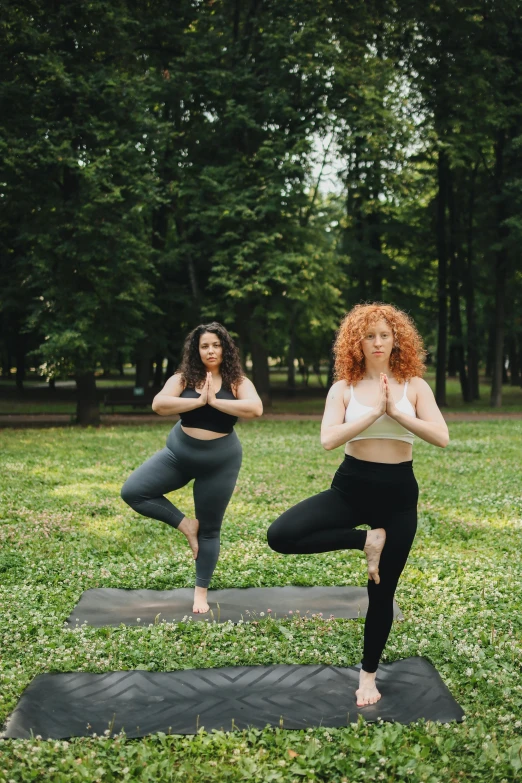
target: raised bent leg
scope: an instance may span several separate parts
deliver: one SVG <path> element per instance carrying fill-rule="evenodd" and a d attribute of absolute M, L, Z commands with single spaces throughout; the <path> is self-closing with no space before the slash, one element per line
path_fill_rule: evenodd
<path fill-rule="evenodd" d="M 398 582 L 407 560 L 417 530 L 417 509 L 413 508 L 391 516 L 383 525 L 386 531 L 386 542 L 381 555 L 379 567 L 380 584 L 368 580 L 369 605 L 365 623 L 364 638 L 364 651 L 362 665 L 363 670 L 371 673 L 376 671 L 393 623 L 393 599 Z"/>
<path fill-rule="evenodd" d="M 366 531 L 354 529 L 356 525 L 364 524 L 364 520 L 357 517 L 347 501 L 340 492 L 330 489 L 302 501 L 286 511 L 269 527 L 267 534 L 268 544 L 273 550 L 286 554 L 309 554 L 348 549 L 356 549 L 363 550 L 366 540 Z"/>
<path fill-rule="evenodd" d="M 176 528 L 185 516 L 171 501 L 164 497 L 165 493 L 178 489 L 186 485 L 192 477 L 181 471 L 179 467 L 175 456 L 167 447 L 155 454 L 132 473 L 123 486 L 121 492 L 122 499 L 138 513 L 146 517 L 162 521 Z"/>

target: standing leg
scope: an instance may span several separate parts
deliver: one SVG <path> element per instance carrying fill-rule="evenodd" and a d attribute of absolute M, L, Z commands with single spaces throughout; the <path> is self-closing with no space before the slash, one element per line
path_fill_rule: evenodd
<path fill-rule="evenodd" d="M 398 582 L 407 560 L 417 530 L 417 509 L 413 507 L 410 511 L 397 514 L 395 519 L 391 517 L 386 523 L 386 542 L 380 558 L 380 575 L 381 579 L 379 584 L 368 581 L 369 606 L 365 625 L 363 669 L 368 672 L 375 672 L 389 635 L 393 621 L 393 599 Z"/>
<path fill-rule="evenodd" d="M 407 560 L 417 530 L 417 508 L 389 517 L 386 523 L 386 542 L 380 558 L 380 584 L 368 580 L 369 605 L 365 623 L 364 636 L 364 649 L 359 688 L 356 693 L 358 707 L 374 703 L 381 697 L 375 685 L 375 674 L 393 623 L 393 600 L 398 582 Z"/>
<path fill-rule="evenodd" d="M 219 557 L 220 547 L 220 532 L 223 518 L 227 507 L 234 490 L 241 463 L 241 452 L 240 450 L 227 457 L 218 468 L 196 478 L 193 489 L 196 514 L 200 524 L 198 537 L 199 549 L 196 565 L 196 583 L 194 605 L 193 611 L 199 613 L 208 612 L 207 593 L 208 587 Z"/>
<path fill-rule="evenodd" d="M 121 489 L 121 498 L 138 513 L 146 517 L 162 521 L 180 530 L 187 537 L 195 558 L 197 555 L 197 520 L 189 520 L 171 501 L 164 497 L 165 493 L 178 489 L 186 485 L 192 477 L 182 470 L 174 453 L 169 448 L 164 448 L 151 457 L 131 474 Z"/>

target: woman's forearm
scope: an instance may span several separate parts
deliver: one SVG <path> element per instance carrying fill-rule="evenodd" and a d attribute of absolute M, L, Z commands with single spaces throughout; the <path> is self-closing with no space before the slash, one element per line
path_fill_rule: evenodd
<path fill-rule="evenodd" d="M 261 416 L 263 412 L 263 406 L 260 400 L 245 399 L 229 400 L 216 399 L 212 404 L 212 406 L 221 411 L 230 415 L 245 418 L 255 418 Z"/>
<path fill-rule="evenodd" d="M 160 415 L 170 415 L 183 413 L 197 408 L 201 406 L 200 398 L 183 398 L 167 395 L 157 394 L 152 403 L 152 408 L 154 412 Z"/>
<path fill-rule="evenodd" d="M 400 424 L 415 435 L 419 437 L 423 440 L 431 444 L 443 448 L 449 444 L 449 434 L 446 425 L 425 421 L 400 412 L 399 410 L 393 418 Z"/>
<path fill-rule="evenodd" d="M 358 435 L 378 419 L 382 414 L 371 411 L 355 421 L 326 427 L 323 427 L 321 431 L 321 444 L 325 450 L 331 450 L 345 444 L 350 440 Z"/>

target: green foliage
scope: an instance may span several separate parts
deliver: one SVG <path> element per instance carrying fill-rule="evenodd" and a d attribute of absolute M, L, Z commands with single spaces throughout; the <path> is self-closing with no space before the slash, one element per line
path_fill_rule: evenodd
<path fill-rule="evenodd" d="M 155 736 L 136 741 L 121 736 L 55 741 L 3 741 L 0 747 L 0 781 L 136 780 L 181 781 L 294 781 L 411 780 L 416 783 L 454 779 L 516 781 L 520 774 L 522 690 L 519 675 L 522 654 L 519 600 L 522 583 L 520 560 L 522 510 L 518 474 L 520 421 L 451 425 L 451 443 L 444 452 L 420 442 L 415 447 L 415 469 L 421 490 L 418 534 L 396 596 L 406 619 L 395 623 L 383 658 L 388 661 L 420 654 L 431 660 L 467 714 L 464 724 L 354 724 L 341 729 L 320 728 L 301 733 L 274 729 L 177 737 Z M 64 629 L 63 623 L 83 590 L 97 586 L 164 589 L 193 584 L 193 563 L 182 536 L 166 525 L 134 515 L 119 499 L 119 489 L 131 470 L 164 443 L 167 427 L 102 430 L 25 430 L 3 434 L 3 469 L 0 480 L 0 537 L 5 567 L 0 574 L 0 599 L 3 611 L 0 639 L 2 647 L 0 721 L 13 709 L 23 689 L 37 673 L 49 671 L 106 671 L 139 667 L 157 671 L 245 664 L 308 663 L 356 664 L 360 658 L 364 622 L 313 617 L 259 618 L 257 622 L 241 625 L 181 622 L 136 627 Z M 265 534 L 269 523 L 288 506 L 328 486 L 342 451 L 325 453 L 319 446 L 317 423 L 254 422 L 238 426 L 246 457 L 223 528 L 222 549 L 213 587 L 297 584 L 365 584 L 364 562 L 358 551 L 286 558 L 267 549 Z M 177 492 L 178 504 L 190 512 L 192 500 L 189 487 Z"/>
<path fill-rule="evenodd" d="M 120 347 L 134 344 L 139 335 L 142 315 L 151 308 L 151 249 L 144 217 L 154 203 L 154 181 L 140 141 L 150 125 L 138 110 L 150 88 L 131 60 L 133 22 L 124 3 L 95 2 L 88 5 L 63 4 L 50 15 L 42 3 L 20 10 L 17 4 L 8 4 L 8 17 L 5 29 L 7 44 L 3 51 L 3 102 L 10 107 L 4 132 L 6 219 L 18 219 L 18 234 L 12 241 L 14 284 L 20 286 L 30 307 L 29 329 L 40 335 L 41 345 L 39 353 L 49 376 L 92 370 Z M 116 48 L 117 60 L 109 53 Z"/>
<path fill-rule="evenodd" d="M 509 354 L 511 383 L 517 384 L 522 364 L 520 309 L 522 290 L 518 253 L 521 230 L 521 115 L 520 0 L 478 8 L 475 3 L 347 3 L 276 0 L 243 4 L 229 0 L 130 3 L 126 0 L 61 3 L 51 8 L 41 0 L 23 4 L 7 0 L 1 30 L 0 199 L 0 305 L 5 335 L 0 346 L 4 370 L 35 357 L 48 375 L 78 374 L 113 363 L 117 355 L 149 362 L 153 355 L 178 360 L 183 334 L 198 321 L 217 317 L 228 325 L 253 359 L 255 376 L 270 355 L 311 364 L 327 357 L 339 315 L 358 300 L 385 299 L 414 315 L 433 355 L 437 350 L 437 263 L 442 239 L 446 246 L 449 270 L 451 374 L 464 350 L 467 366 L 486 365 L 488 372 Z M 333 160 L 336 181 L 328 194 L 324 174 Z M 444 227 L 436 217 L 439 195 L 446 200 Z M 445 160 L 445 183 L 437 181 L 437 160 Z M 494 343 L 506 322 L 505 346 Z"/>

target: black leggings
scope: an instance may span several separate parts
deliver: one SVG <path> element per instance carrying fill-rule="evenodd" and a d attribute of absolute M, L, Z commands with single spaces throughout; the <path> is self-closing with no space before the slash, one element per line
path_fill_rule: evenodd
<path fill-rule="evenodd" d="M 365 624 L 362 668 L 368 672 L 375 672 L 390 632 L 393 620 L 393 599 L 397 584 L 404 567 L 416 533 L 418 489 L 411 461 L 394 464 L 368 462 L 346 456 L 333 478 L 331 488 L 305 500 L 283 513 L 270 527 L 267 534 L 269 546 L 276 551 L 286 554 L 307 554 L 348 549 L 364 549 L 367 532 L 354 529 L 359 525 L 368 524 L 373 529 L 381 527 L 386 530 L 386 539 L 379 566 L 380 584 L 368 580 L 369 605 Z"/>

